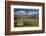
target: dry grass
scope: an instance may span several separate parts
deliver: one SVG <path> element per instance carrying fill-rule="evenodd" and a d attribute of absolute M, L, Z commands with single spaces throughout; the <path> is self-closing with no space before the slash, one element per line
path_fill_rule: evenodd
<path fill-rule="evenodd" d="M 24 26 L 23 24 L 23 27 L 26 26 L 24 27 L 28 26 L 26 27 L 31 26 L 38 26 L 39 22 L 39 19 L 37 18 L 19 18 L 16 20 L 14 20 L 15 26 L 18 25 L 15 23 L 22 22 L 23 22 Z"/>

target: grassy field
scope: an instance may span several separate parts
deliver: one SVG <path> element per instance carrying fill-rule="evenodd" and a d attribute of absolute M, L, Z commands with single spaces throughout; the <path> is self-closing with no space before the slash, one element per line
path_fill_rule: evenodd
<path fill-rule="evenodd" d="M 29 17 L 31 18 L 20 18 L 14 19 L 14 27 L 30 27 L 39 26 L 39 19 L 37 18 L 33 18 Z"/>

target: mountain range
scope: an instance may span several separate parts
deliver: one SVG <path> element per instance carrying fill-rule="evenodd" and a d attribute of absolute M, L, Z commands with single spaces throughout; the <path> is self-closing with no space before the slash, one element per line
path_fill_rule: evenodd
<path fill-rule="evenodd" d="M 36 14 L 37 16 L 38 12 L 29 12 L 27 13 L 23 11 L 17 11 L 19 12 L 14 12 L 14 15 L 27 15 L 25 14 L 30 15 Z"/>

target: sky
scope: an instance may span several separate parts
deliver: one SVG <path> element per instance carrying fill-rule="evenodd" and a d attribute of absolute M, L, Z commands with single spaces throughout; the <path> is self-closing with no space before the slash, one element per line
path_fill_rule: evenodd
<path fill-rule="evenodd" d="M 27 14 L 25 13 L 32 14 L 32 13 L 35 14 L 36 12 L 36 15 L 39 11 L 39 9 L 27 9 L 23 8 L 25 9 L 21 8 L 14 8 L 14 13 L 17 14 Z"/>
<path fill-rule="evenodd" d="M 14 8 L 14 12 L 23 11 L 27 13 L 30 12 L 39 12 L 39 9 L 28 9 L 18 8 Z"/>

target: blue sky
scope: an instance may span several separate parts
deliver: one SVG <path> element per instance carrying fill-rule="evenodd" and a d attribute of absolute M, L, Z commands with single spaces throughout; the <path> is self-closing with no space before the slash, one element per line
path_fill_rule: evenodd
<path fill-rule="evenodd" d="M 37 12 L 35 13 L 39 12 L 39 9 L 28 9 L 18 8 L 14 8 L 14 12 L 16 12 L 23 11 L 27 13 L 30 12 Z"/>

